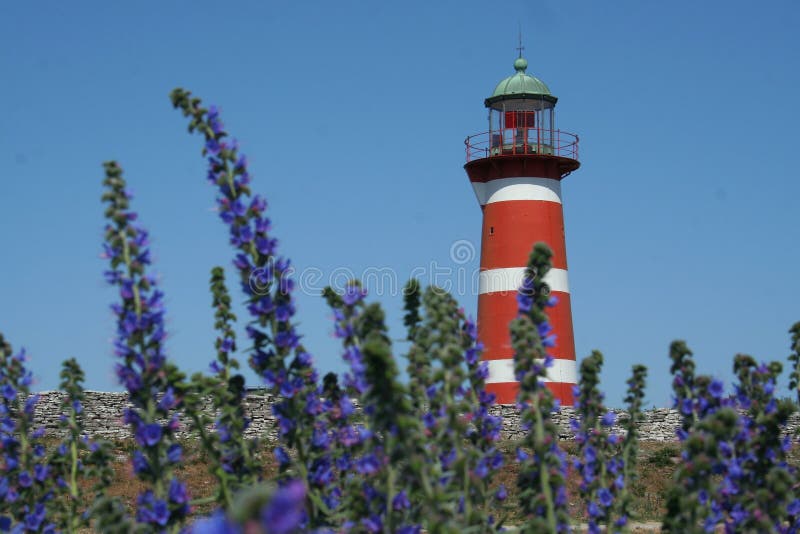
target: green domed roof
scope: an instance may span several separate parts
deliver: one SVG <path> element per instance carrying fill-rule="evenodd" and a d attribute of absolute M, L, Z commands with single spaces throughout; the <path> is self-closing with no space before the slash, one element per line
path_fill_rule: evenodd
<path fill-rule="evenodd" d="M 546 96 L 548 100 L 555 99 L 552 95 L 547 85 L 539 79 L 526 73 L 528 63 L 523 57 L 515 59 L 514 66 L 516 73 L 504 79 L 498 83 L 492 95 L 486 101 L 496 101 L 505 98 L 520 98 L 528 95 L 535 96 Z"/>

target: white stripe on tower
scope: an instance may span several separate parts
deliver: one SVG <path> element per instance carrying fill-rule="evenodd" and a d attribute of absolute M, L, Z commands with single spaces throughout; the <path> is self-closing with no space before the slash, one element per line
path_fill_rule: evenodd
<path fill-rule="evenodd" d="M 547 369 L 547 376 L 545 382 L 567 383 L 572 384 L 577 383 L 577 363 L 573 360 L 555 359 L 554 357 L 552 366 Z M 514 371 L 514 359 L 501 359 L 499 360 L 487 360 L 489 371 L 489 377 L 485 383 L 517 383 Z"/>
<path fill-rule="evenodd" d="M 471 182 L 480 206 L 496 202 L 519 200 L 546 201 L 561 203 L 561 184 L 559 180 L 549 178 L 527 177 L 512 177 L 508 178 L 495 179 L 485 183 L 479 182 Z"/>
<path fill-rule="evenodd" d="M 526 267 L 513 267 L 511 268 L 502 268 L 486 270 L 479 273 L 479 294 L 502 292 L 512 292 L 516 293 L 523 281 L 525 273 Z M 544 280 L 549 286 L 551 291 L 556 291 L 565 293 L 569 293 L 568 276 L 567 270 L 553 268 L 545 275 Z"/>

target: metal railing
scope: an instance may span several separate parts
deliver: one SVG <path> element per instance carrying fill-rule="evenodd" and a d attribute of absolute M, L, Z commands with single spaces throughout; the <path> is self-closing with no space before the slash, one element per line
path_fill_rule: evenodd
<path fill-rule="evenodd" d="M 465 141 L 467 162 L 482 158 L 522 155 L 545 155 L 563 157 L 578 160 L 578 136 L 564 131 L 538 128 L 510 128 L 501 130 L 480 133 L 468 137 Z"/>

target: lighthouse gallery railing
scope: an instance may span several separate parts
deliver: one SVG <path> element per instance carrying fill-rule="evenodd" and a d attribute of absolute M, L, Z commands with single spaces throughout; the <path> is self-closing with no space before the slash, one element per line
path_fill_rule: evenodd
<path fill-rule="evenodd" d="M 476 134 L 468 137 L 465 141 L 467 162 L 478 159 L 493 157 L 523 155 L 546 155 L 562 157 L 578 160 L 578 143 L 579 139 L 577 135 L 559 130 L 554 130 L 538 128 L 511 128 Z"/>

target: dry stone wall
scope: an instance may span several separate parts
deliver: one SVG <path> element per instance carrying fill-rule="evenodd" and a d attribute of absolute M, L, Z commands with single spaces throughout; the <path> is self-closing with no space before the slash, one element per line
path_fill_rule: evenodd
<path fill-rule="evenodd" d="M 123 412 L 128 405 L 126 393 L 87 391 L 84 406 L 85 428 L 88 434 L 109 439 L 123 439 L 131 436 L 127 427 L 122 420 Z M 660 408 L 645 411 L 639 428 L 642 441 L 674 441 L 676 430 L 680 424 L 680 416 L 675 410 Z M 245 401 L 246 411 L 252 421 L 246 435 L 276 438 L 274 419 L 271 410 L 272 396 L 256 391 L 248 394 Z M 48 434 L 57 434 L 62 398 L 62 392 L 49 391 L 40 393 L 40 399 L 35 412 L 36 424 L 44 426 Z M 498 405 L 493 408 L 493 413 L 503 417 L 503 437 L 507 439 L 517 439 L 521 437 L 519 412 L 514 405 Z M 573 437 L 569 423 L 574 416 L 573 408 L 565 407 L 553 417 L 561 430 L 560 438 L 568 441 Z M 800 417 L 796 414 L 790 421 L 786 431 L 794 433 L 800 426 Z M 625 421 L 628 416 L 624 410 L 614 410 L 617 414 L 617 425 Z M 184 436 L 188 435 L 189 421 L 184 417 L 181 426 Z M 621 427 L 617 426 L 613 430 L 622 433 Z"/>

